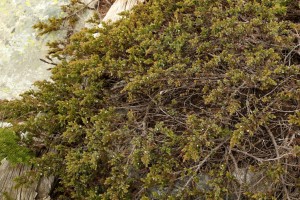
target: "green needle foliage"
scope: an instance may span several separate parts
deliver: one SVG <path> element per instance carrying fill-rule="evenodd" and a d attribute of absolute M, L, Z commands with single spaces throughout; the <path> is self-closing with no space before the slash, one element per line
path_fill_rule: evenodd
<path fill-rule="evenodd" d="M 124 18 L 113 24 L 103 24 L 104 28 L 86 29 L 72 35 L 63 48 L 54 49 L 49 53 L 61 58 L 61 63 L 52 69 L 52 80 L 36 82 L 37 90 L 25 92 L 20 100 L 0 102 L 0 114 L 13 124 L 16 133 L 26 130 L 30 135 L 27 145 L 38 154 L 33 161 L 37 170 L 36 174 L 46 176 L 55 175 L 56 183 L 52 196 L 56 199 L 225 199 L 300 199 L 300 163 L 299 159 L 300 103 L 299 8 L 299 1 L 268 0 L 151 0 L 134 8 L 132 12 L 123 14 Z M 94 39 L 93 34 L 99 32 L 100 36 Z"/>

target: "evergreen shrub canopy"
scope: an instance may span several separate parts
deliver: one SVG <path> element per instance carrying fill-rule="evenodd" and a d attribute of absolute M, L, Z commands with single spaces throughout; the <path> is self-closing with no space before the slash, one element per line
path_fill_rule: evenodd
<path fill-rule="evenodd" d="M 288 1 L 284 0 L 152 0 L 136 7 L 121 20 L 113 24 L 103 24 L 104 28 L 86 29 L 74 34 L 65 42 L 50 43 L 50 55 L 58 57 L 62 62 L 53 68 L 51 81 L 42 81 L 35 83 L 38 89 L 24 93 L 21 100 L 0 102 L 0 114 L 13 124 L 16 133 L 27 131 L 29 135 L 27 145 L 38 155 L 32 161 L 36 168 L 36 176 L 56 176 L 56 184 L 52 195 L 58 199 L 223 199 L 227 197 L 249 199 L 300 199 L 300 178 L 299 143 L 300 125 L 299 4 L 297 0 Z M 92 37 L 95 32 L 100 32 L 99 38 Z"/>

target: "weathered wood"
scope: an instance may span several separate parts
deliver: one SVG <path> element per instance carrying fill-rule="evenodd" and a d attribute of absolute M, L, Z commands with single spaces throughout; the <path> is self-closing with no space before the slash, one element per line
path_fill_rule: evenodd
<path fill-rule="evenodd" d="M 120 19 L 121 17 L 119 14 L 122 12 L 131 10 L 134 6 L 145 1 L 146 0 L 116 0 L 109 9 L 106 14 L 102 21 L 105 22 L 114 22 Z M 99 37 L 99 33 L 96 33 L 92 35 L 95 37 Z M 100 29 L 102 26 L 101 22 L 98 26 Z"/>
<path fill-rule="evenodd" d="M 31 168 L 32 167 L 21 164 L 15 165 L 17 166 L 13 166 L 5 159 L 1 161 L 0 170 L 0 199 L 26 200 L 45 200 L 50 199 L 49 194 L 53 180 L 53 178 L 43 178 L 37 182 L 28 187 L 21 187 L 17 188 L 15 187 L 16 183 L 15 183 L 14 179 L 20 176 L 25 174 L 27 171 L 31 169 Z"/>
<path fill-rule="evenodd" d="M 133 6 L 137 5 L 139 3 L 144 2 L 144 0 L 116 0 L 108 11 L 106 15 L 103 20 L 103 21 L 107 22 L 108 21 L 114 22 L 121 18 L 120 17 L 119 13 L 122 13 L 120 12 L 131 10 Z"/>

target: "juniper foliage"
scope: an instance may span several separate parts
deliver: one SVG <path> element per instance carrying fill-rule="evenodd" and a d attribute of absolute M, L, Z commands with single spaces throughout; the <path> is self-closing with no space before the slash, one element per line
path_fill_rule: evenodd
<path fill-rule="evenodd" d="M 103 28 L 85 29 L 72 35 L 64 48 L 54 51 L 61 59 L 61 63 L 52 69 L 52 81 L 40 81 L 35 83 L 38 89 L 24 93 L 21 100 L 1 102 L 0 113 L 5 116 L 5 120 L 14 123 L 15 132 L 27 130 L 32 138 L 27 145 L 38 154 L 32 161 L 37 169 L 36 174 L 46 176 L 54 175 L 58 181 L 53 194 L 56 199 L 221 199 L 229 197 L 244 199 L 300 199 L 299 170 L 300 93 L 299 16 L 299 5 L 297 1 L 271 0 L 151 0 L 142 5 L 136 6 L 132 12 L 123 14 L 123 19 L 113 24 L 104 24 Z M 95 32 L 100 32 L 99 38 L 92 37 Z M 36 117 L 38 113 L 43 113 L 40 117 Z"/>

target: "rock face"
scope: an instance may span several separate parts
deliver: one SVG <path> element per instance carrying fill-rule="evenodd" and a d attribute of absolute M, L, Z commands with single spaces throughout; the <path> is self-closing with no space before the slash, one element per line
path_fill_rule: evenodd
<path fill-rule="evenodd" d="M 51 185 L 53 181 L 53 178 L 43 178 L 37 183 L 32 184 L 30 187 L 26 188 L 27 187 L 15 188 L 15 183 L 13 180 L 17 177 L 25 174 L 31 168 L 28 166 L 22 165 L 20 164 L 16 166 L 11 166 L 8 161 L 4 159 L 1 163 L 0 168 L 0 199 L 4 199 L 25 200 L 43 200 L 50 199 L 50 198 L 48 194 L 51 188 Z"/>
<path fill-rule="evenodd" d="M 55 16 L 60 15 L 60 6 L 68 0 L 0 0 L 0 73 L 0 99 L 10 99 L 15 98 L 22 92 L 32 87 L 31 84 L 35 81 L 44 79 L 49 77 L 50 73 L 46 70 L 49 66 L 38 59 L 43 58 L 47 52 L 46 42 L 57 37 L 55 34 L 44 37 L 38 37 L 36 32 L 31 26 L 40 20 L 45 20 L 50 16 Z"/>

